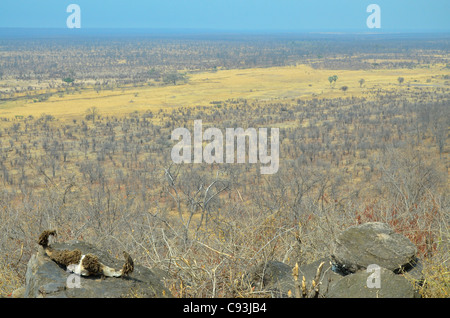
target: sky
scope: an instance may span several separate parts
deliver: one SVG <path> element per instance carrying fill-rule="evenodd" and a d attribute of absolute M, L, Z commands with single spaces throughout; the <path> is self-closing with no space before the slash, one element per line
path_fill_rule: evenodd
<path fill-rule="evenodd" d="M 450 0 L 275 0 L 103 0 L 0 0 L 0 28 L 67 28 L 67 18 L 71 15 L 66 10 L 70 4 L 77 4 L 80 8 L 80 28 L 140 28 L 163 29 L 196 29 L 234 31 L 281 31 L 368 32 L 450 32 Z M 381 24 L 379 29 L 369 29 L 366 22 L 370 14 L 366 8 L 371 4 L 376 4 L 381 8 L 380 18 Z"/>

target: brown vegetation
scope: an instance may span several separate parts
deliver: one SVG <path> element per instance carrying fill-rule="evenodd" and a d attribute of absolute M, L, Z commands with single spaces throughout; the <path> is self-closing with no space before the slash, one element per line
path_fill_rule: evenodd
<path fill-rule="evenodd" d="M 408 87 L 397 85 L 398 89 L 374 91 L 368 97 L 353 97 L 350 91 L 335 98 L 244 99 L 240 98 L 221 100 L 202 106 L 134 112 L 121 116 L 90 109 L 88 118 L 63 121 L 49 114 L 38 117 L 0 118 L 0 292 L 6 295 L 23 282 L 27 261 L 36 249 L 35 239 L 44 229 L 57 228 L 59 240 L 80 239 L 92 242 L 111 252 L 117 244 L 129 252 L 138 263 L 167 272 L 166 285 L 176 297 L 265 297 L 267 293 L 246 283 L 245 275 L 250 267 L 271 260 L 279 260 L 291 265 L 308 263 L 330 254 L 333 240 L 340 231 L 351 225 L 372 221 L 385 222 L 415 243 L 425 263 L 427 276 L 423 296 L 448 297 L 449 190 L 447 178 L 449 163 L 448 138 L 450 89 L 446 87 Z M 171 132 L 178 127 L 192 128 L 194 119 L 202 119 L 205 128 L 212 126 L 222 129 L 230 127 L 280 127 L 280 168 L 277 174 L 269 176 L 261 175 L 257 164 L 171 164 L 170 151 L 174 144 L 170 139 Z M 281 58 L 269 64 L 288 64 L 296 60 L 297 54 L 278 55 L 280 49 L 290 53 L 288 43 L 274 47 L 272 55 L 266 55 L 264 46 L 251 64 L 251 46 L 237 45 L 225 50 L 221 42 L 210 48 L 222 65 L 211 62 L 197 64 L 197 57 L 204 48 L 185 42 L 178 46 L 171 42 L 163 48 L 173 47 L 167 63 L 176 70 L 206 68 L 214 66 L 235 67 L 240 63 L 236 52 L 243 52 L 246 66 L 266 64 L 269 56 Z M 126 66 L 151 58 L 147 55 L 158 56 L 160 48 L 134 50 L 135 59 L 123 55 L 122 46 L 116 46 L 114 60 L 127 59 Z M 91 70 L 82 56 L 73 66 L 77 77 L 88 79 Z M 425 59 L 442 60 L 447 52 L 426 57 L 413 50 L 409 64 L 418 65 Z M 325 59 L 310 63 L 316 67 L 324 67 L 335 61 L 339 66 L 349 58 L 344 54 L 335 60 Z M 44 77 L 61 76 L 61 70 L 48 74 L 49 67 L 44 65 L 38 73 Z M 106 79 L 117 75 L 122 66 L 118 64 L 101 77 Z M 192 58 L 191 63 L 176 63 L 187 51 Z M 76 62 L 76 52 L 89 50 L 79 46 L 71 57 Z M 15 76 L 11 68 L 4 71 L 6 76 Z M 381 55 L 392 57 L 387 48 Z M 395 62 L 380 60 L 379 64 Z M 358 77 L 352 81 L 358 87 Z M 148 66 L 165 68 L 159 64 Z M 329 86 L 325 77 L 323 86 Z"/>

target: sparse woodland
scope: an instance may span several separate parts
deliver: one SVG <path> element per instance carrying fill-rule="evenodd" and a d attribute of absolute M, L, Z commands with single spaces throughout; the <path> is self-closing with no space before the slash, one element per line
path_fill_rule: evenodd
<path fill-rule="evenodd" d="M 291 265 L 308 263 L 330 253 L 333 239 L 348 226 L 369 221 L 382 221 L 408 237 L 417 247 L 425 266 L 426 283 L 421 291 L 423 297 L 449 297 L 449 198 L 448 175 L 449 163 L 450 87 L 412 87 L 401 91 L 369 91 L 366 97 L 352 97 L 351 92 L 334 99 L 247 100 L 238 98 L 220 101 L 200 107 L 185 107 L 155 112 L 133 112 L 125 116 L 116 116 L 92 109 L 82 118 L 68 122 L 48 114 L 13 119 L 0 116 L 0 295 L 7 295 L 22 284 L 27 262 L 36 249 L 36 239 L 44 229 L 57 229 L 59 240 L 81 239 L 94 243 L 118 258 L 124 249 L 139 263 L 165 272 L 165 286 L 177 297 L 266 297 L 271 295 L 246 284 L 245 275 L 250 267 L 271 260 L 278 260 Z M 25 54 L 0 42 L 3 53 L 8 46 L 15 53 L 0 59 L 3 76 L 47 80 L 64 77 L 67 69 L 74 69 L 76 79 L 91 79 L 93 73 L 101 83 L 152 76 L 162 79 L 166 71 L 201 70 L 217 67 L 253 67 L 295 63 L 307 58 L 316 67 L 330 68 L 353 65 L 346 54 L 353 49 L 345 43 L 329 43 L 338 59 L 316 58 L 328 48 L 318 51 L 315 41 L 303 46 L 283 38 L 267 44 L 260 39 L 256 50 L 251 41 L 171 40 L 158 39 L 139 46 L 120 42 L 98 43 L 110 47 L 107 51 L 97 50 L 98 58 L 91 64 L 81 52 L 91 52 L 83 44 L 73 43 L 73 55 L 46 59 L 42 50 L 28 46 Z M 261 175 L 256 164 L 173 164 L 169 155 L 174 143 L 169 136 L 176 127 L 193 128 L 194 119 L 202 119 L 204 128 L 213 126 L 223 130 L 229 127 L 280 127 L 280 169 L 275 175 Z M 394 44 L 389 42 L 360 53 L 380 61 L 366 67 L 389 67 L 392 57 L 407 56 L 394 50 Z M 425 62 L 443 63 L 438 46 L 421 55 L 413 49 L 420 44 L 410 40 L 411 53 L 405 67 Z M 142 65 L 144 59 L 148 67 L 140 73 L 127 74 L 131 65 Z M 104 63 L 125 58 L 124 71 Z M 60 60 L 68 59 L 71 64 L 63 71 Z M 45 42 L 50 47 L 58 48 L 58 44 Z"/>

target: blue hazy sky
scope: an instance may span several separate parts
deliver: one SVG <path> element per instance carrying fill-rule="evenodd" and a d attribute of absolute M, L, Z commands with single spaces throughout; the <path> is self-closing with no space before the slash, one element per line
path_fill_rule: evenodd
<path fill-rule="evenodd" d="M 277 31 L 375 31 L 367 28 L 366 21 L 369 14 L 365 11 L 369 4 L 378 4 L 381 8 L 381 31 L 392 32 L 413 31 L 450 31 L 450 0 L 282 0 L 117 0 L 0 0 L 0 27 L 49 28 L 65 28 L 67 18 L 70 14 L 65 11 L 69 4 L 78 4 L 81 9 L 81 28 L 147 28 L 200 29 L 234 31 L 256 31 L 260 30 Z"/>

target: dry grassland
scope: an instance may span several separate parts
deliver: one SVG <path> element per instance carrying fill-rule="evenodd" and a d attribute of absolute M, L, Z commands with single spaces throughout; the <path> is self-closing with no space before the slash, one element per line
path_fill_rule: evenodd
<path fill-rule="evenodd" d="M 189 107 L 203 105 L 208 105 L 213 101 L 222 101 L 233 98 L 242 98 L 252 100 L 277 100 L 297 98 L 309 99 L 314 98 L 330 98 L 350 96 L 370 98 L 371 95 L 385 91 L 411 89 L 416 85 L 432 87 L 444 87 L 443 75 L 449 75 L 449 70 L 440 65 L 435 65 L 429 68 L 410 69 L 374 70 L 317 70 L 305 65 L 298 65 L 294 67 L 280 67 L 226 70 L 220 70 L 216 72 L 205 72 L 189 74 L 189 82 L 185 84 L 179 84 L 175 86 L 150 86 L 134 87 L 130 86 L 96 92 L 92 87 L 61 97 L 55 94 L 46 101 L 36 102 L 31 99 L 18 99 L 0 103 L 0 116 L 5 117 L 13 117 L 17 115 L 27 116 L 31 115 L 35 117 L 44 113 L 49 114 L 61 119 L 69 119 L 84 116 L 87 108 L 96 107 L 104 114 L 124 115 L 134 111 L 169 109 L 176 107 Z M 332 85 L 328 82 L 328 76 L 337 75 L 338 79 L 336 83 Z M 405 82 L 400 86 L 397 81 L 397 77 L 405 77 Z M 345 93 L 338 88 L 343 86 L 349 87 Z M 365 83 L 360 88 L 359 79 L 364 79 Z"/>

